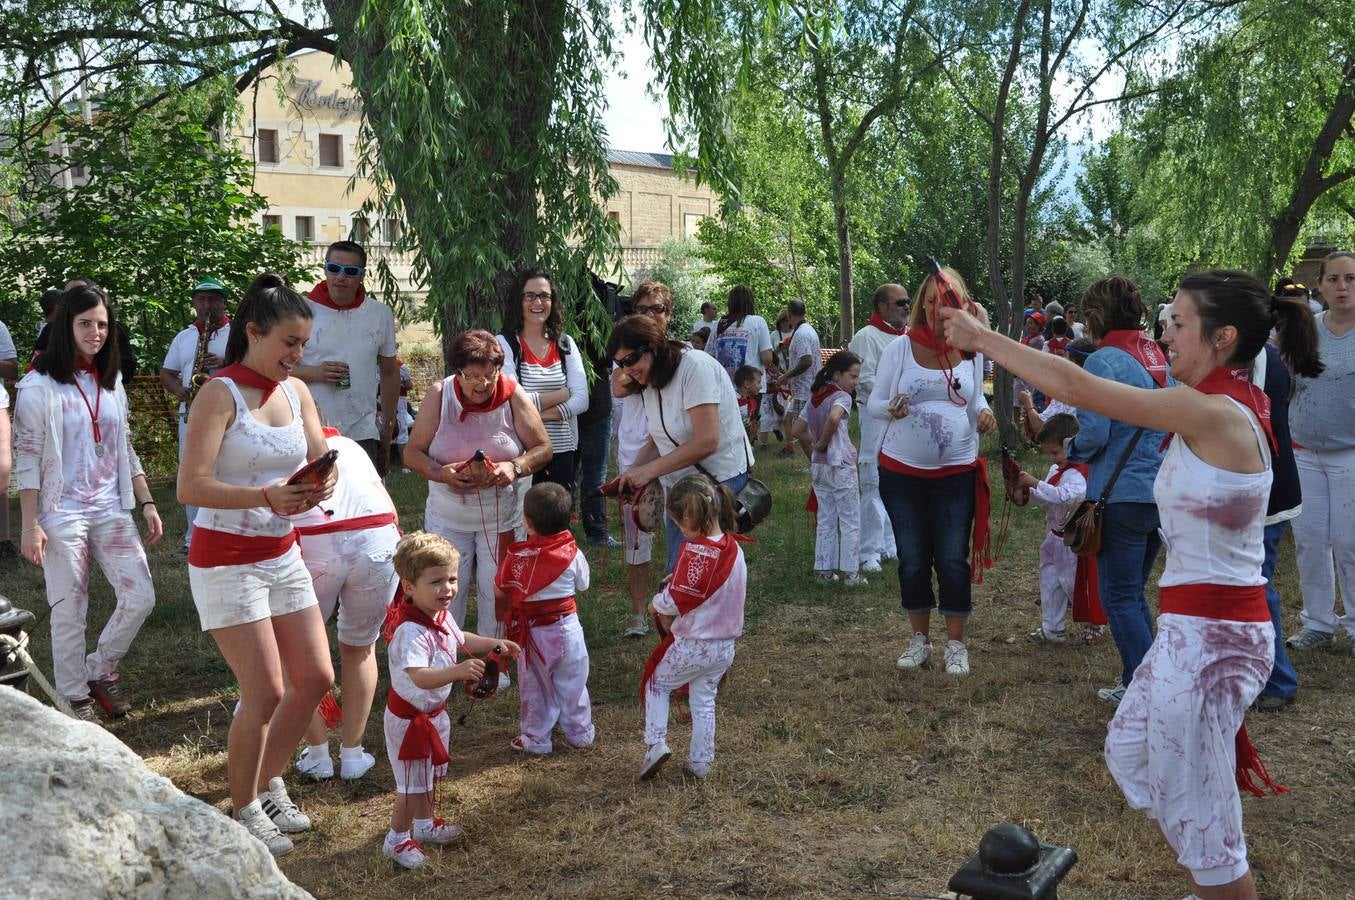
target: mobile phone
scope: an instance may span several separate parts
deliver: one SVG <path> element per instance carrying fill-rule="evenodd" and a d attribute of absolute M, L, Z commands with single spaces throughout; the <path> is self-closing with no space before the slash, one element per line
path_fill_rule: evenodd
<path fill-rule="evenodd" d="M 907 396 L 901 394 L 892 399 L 888 407 L 892 411 L 896 411 L 908 404 L 909 400 Z"/>
<path fill-rule="evenodd" d="M 305 465 L 286 480 L 287 485 L 297 485 L 311 480 L 318 485 L 324 481 L 336 464 L 338 455 L 338 450 L 330 449 L 319 457 Z"/>

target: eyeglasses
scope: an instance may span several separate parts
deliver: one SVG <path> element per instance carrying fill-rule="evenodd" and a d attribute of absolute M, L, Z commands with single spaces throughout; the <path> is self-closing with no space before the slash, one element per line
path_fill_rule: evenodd
<path fill-rule="evenodd" d="M 667 314 L 667 306 L 661 305 L 646 305 L 634 307 L 634 313 L 648 315 Z"/>
<path fill-rule="evenodd" d="M 325 262 L 324 267 L 325 271 L 332 274 L 342 273 L 351 277 L 356 277 L 365 273 L 365 266 L 347 265 L 340 264 L 333 262 Z"/>
<path fill-rule="evenodd" d="M 539 302 L 548 303 L 552 301 L 553 297 L 551 293 L 547 292 L 524 292 L 522 295 L 523 300 L 530 302 Z"/>
<path fill-rule="evenodd" d="M 896 299 L 894 302 L 895 306 L 899 308 L 908 308 L 912 305 L 910 299 L 906 298 Z"/>
<path fill-rule="evenodd" d="M 642 347 L 623 357 L 613 359 L 616 365 L 622 368 L 629 368 L 635 366 L 646 353 L 650 352 L 650 347 Z"/>
<path fill-rule="evenodd" d="M 469 375 L 463 370 L 458 370 L 456 374 L 462 381 L 472 385 L 477 384 L 486 385 L 490 385 L 496 382 L 500 374 L 500 369 L 495 369 L 490 375 Z"/>

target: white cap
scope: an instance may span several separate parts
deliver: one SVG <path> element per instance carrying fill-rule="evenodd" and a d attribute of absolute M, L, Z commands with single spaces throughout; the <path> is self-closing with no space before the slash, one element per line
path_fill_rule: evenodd
<path fill-rule="evenodd" d="M 1157 320 L 1160 322 L 1165 321 L 1171 314 L 1173 307 L 1173 303 L 1165 303 L 1159 309 Z"/>

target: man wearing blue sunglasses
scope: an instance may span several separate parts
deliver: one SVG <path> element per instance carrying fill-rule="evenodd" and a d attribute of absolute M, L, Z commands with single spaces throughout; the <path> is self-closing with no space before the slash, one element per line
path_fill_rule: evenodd
<path fill-rule="evenodd" d="M 393 314 L 389 306 L 367 297 L 364 284 L 367 256 L 365 249 L 356 242 L 344 240 L 333 243 L 327 248 L 323 278 L 308 294 L 314 315 L 311 336 L 305 347 L 303 361 L 293 372 L 307 383 L 325 422 L 364 448 L 381 474 L 386 473 L 395 426 L 400 381 Z"/>

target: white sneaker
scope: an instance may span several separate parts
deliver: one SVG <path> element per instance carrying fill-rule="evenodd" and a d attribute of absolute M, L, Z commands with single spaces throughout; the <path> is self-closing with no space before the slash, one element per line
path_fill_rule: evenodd
<path fill-rule="evenodd" d="M 1044 629 L 1042 625 L 1041 627 L 1032 632 L 1027 635 L 1027 640 L 1033 643 L 1062 643 L 1066 642 L 1066 632 L 1063 630 L 1051 631 Z"/>
<path fill-rule="evenodd" d="M 297 772 L 317 781 L 333 778 L 335 770 L 333 758 L 328 754 L 327 747 L 324 754 L 312 754 L 309 749 L 305 749 L 298 758 L 295 764 Z"/>
<path fill-rule="evenodd" d="M 685 771 L 691 775 L 699 779 L 704 779 L 708 774 L 711 767 L 711 763 L 700 763 L 689 760 L 684 767 Z"/>
<path fill-rule="evenodd" d="M 871 559 L 863 562 L 859 571 L 870 574 L 882 572 L 882 568 L 879 560 Z"/>
<path fill-rule="evenodd" d="M 427 858 L 417 841 L 411 837 L 397 844 L 391 844 L 388 839 L 384 841 L 382 851 L 384 855 L 394 861 L 397 865 L 410 870 L 417 869 L 426 863 Z"/>
<path fill-rule="evenodd" d="M 649 628 L 649 623 L 647 617 L 642 613 L 629 615 L 627 622 L 627 626 L 623 632 L 623 636 L 629 638 L 636 638 L 645 636 L 648 632 Z"/>
<path fill-rule="evenodd" d="M 281 832 L 262 809 L 260 801 L 256 799 L 238 812 L 238 822 L 254 837 L 263 843 L 273 856 L 280 857 L 290 852 L 294 847 L 293 842 Z"/>
<path fill-rule="evenodd" d="M 340 745 L 340 777 L 344 780 L 356 780 L 368 772 L 375 764 L 375 759 L 373 755 L 367 752 L 360 746 L 356 748 L 347 748 Z"/>
<path fill-rule="evenodd" d="M 840 576 L 840 581 L 843 586 L 849 588 L 863 587 L 869 584 L 868 580 L 858 573 L 848 573 Z"/>
<path fill-rule="evenodd" d="M 901 669 L 914 669 L 925 665 L 932 655 L 932 645 L 925 634 L 915 632 L 905 652 L 897 658 L 896 666 Z"/>
<path fill-rule="evenodd" d="M 258 796 L 258 800 L 265 814 L 282 833 L 298 833 L 311 829 L 311 821 L 290 798 L 282 778 L 274 777 L 269 780 L 269 789 Z"/>
<path fill-rule="evenodd" d="M 963 641 L 948 640 L 944 655 L 944 664 L 946 673 L 953 676 L 965 676 L 970 673 L 970 669 L 967 649 Z"/>
<path fill-rule="evenodd" d="M 1126 688 L 1122 683 L 1117 682 L 1116 686 L 1109 688 L 1102 688 L 1097 691 L 1098 700 L 1118 706 L 1125 694 Z"/>
<path fill-rule="evenodd" d="M 662 766 L 671 757 L 671 750 L 666 743 L 662 741 L 649 747 L 645 755 L 638 773 L 638 780 L 648 780 L 654 777 Z"/>
<path fill-rule="evenodd" d="M 414 824 L 412 835 L 415 841 L 442 846 L 452 844 L 462 837 L 462 827 L 457 824 L 447 823 L 439 818 L 433 818 L 429 826 L 423 826 L 416 820 Z"/>

